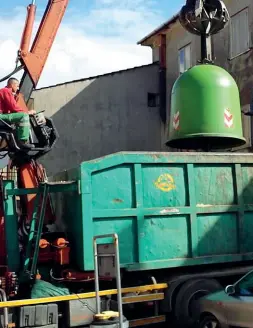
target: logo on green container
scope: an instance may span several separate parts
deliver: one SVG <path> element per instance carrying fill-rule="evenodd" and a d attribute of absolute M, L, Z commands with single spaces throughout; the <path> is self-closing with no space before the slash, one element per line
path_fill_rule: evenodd
<path fill-rule="evenodd" d="M 165 192 L 168 192 L 174 189 L 176 189 L 175 182 L 174 184 L 174 179 L 170 174 L 166 173 L 161 175 L 160 175 L 157 180 L 156 180 L 154 184 L 155 184 L 156 188 Z"/>

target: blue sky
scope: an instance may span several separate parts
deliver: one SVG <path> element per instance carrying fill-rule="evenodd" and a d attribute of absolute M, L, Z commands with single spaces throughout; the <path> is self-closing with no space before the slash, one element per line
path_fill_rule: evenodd
<path fill-rule="evenodd" d="M 67 10 L 40 80 L 39 87 L 95 75 L 146 64 L 151 62 L 151 52 L 149 48 L 136 45 L 139 40 L 176 13 L 185 2 L 185 0 L 70 0 Z M 26 6 L 30 3 L 25 0 L 14 0 L 10 1 L 1 1 L 0 8 L 0 67 L 1 75 L 9 72 L 13 66 L 21 35 L 26 13 Z M 37 0 L 37 25 L 47 3 L 47 0 Z"/>

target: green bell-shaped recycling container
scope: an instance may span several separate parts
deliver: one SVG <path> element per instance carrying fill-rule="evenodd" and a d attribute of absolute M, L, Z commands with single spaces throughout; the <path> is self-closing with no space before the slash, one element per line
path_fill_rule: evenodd
<path fill-rule="evenodd" d="M 193 67 L 181 75 L 176 81 L 173 87 L 171 97 L 171 106 L 170 123 L 168 131 L 168 140 L 166 143 L 169 147 L 181 149 L 191 149 L 210 150 L 229 149 L 243 145 L 247 142 L 243 136 L 241 113 L 240 98 L 238 87 L 234 79 L 227 71 L 220 67 L 208 64 L 202 64 Z"/>

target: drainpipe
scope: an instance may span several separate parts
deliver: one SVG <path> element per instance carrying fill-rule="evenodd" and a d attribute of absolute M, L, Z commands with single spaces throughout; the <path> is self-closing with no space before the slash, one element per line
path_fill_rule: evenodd
<path fill-rule="evenodd" d="M 162 34 L 160 36 L 159 59 L 159 84 L 160 104 L 160 115 L 161 119 L 164 124 L 166 123 L 167 114 L 166 107 L 166 35 Z"/>

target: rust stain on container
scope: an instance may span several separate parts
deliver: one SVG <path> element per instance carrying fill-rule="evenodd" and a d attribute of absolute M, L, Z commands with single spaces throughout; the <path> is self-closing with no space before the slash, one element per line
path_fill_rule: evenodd
<path fill-rule="evenodd" d="M 112 201 L 115 203 L 123 203 L 123 200 L 117 198 Z"/>

